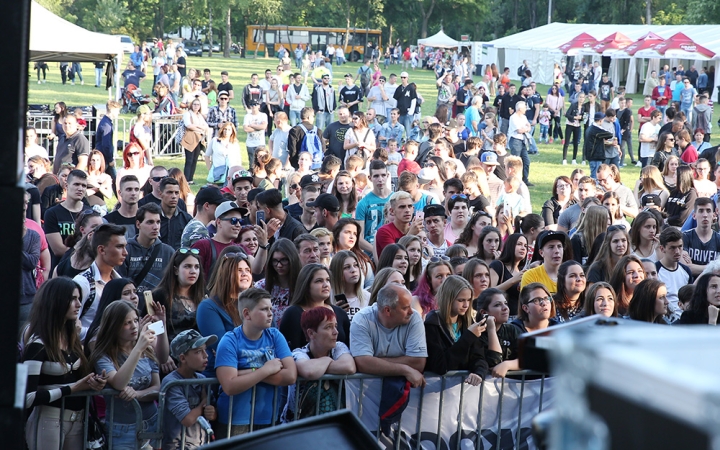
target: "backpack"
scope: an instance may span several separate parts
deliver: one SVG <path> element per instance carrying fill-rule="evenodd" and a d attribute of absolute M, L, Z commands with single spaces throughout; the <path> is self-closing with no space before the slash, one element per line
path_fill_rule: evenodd
<path fill-rule="evenodd" d="M 366 70 L 363 71 L 361 67 L 360 82 L 363 87 L 367 87 L 370 83 L 370 74 L 369 76 L 370 69 L 365 66 L 364 67 Z"/>
<path fill-rule="evenodd" d="M 524 66 L 522 65 L 518 67 L 517 71 L 517 75 L 521 77 L 524 75 Z"/>
<path fill-rule="evenodd" d="M 316 170 L 320 168 L 324 157 L 324 154 L 322 150 L 322 145 L 318 135 L 318 129 L 315 125 L 309 131 L 301 122 L 300 127 L 305 131 L 305 135 L 301 143 L 300 152 L 309 152 L 312 158 L 312 162 L 311 169 Z"/>
<path fill-rule="evenodd" d="M 710 127 L 708 122 L 704 113 L 700 111 L 695 110 L 693 111 L 696 116 L 696 128 L 699 128 L 703 130 L 703 131 L 707 131 Z"/>

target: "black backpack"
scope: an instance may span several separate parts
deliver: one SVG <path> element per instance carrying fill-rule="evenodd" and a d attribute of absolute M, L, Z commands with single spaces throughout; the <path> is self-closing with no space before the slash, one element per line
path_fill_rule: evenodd
<path fill-rule="evenodd" d="M 524 75 L 524 66 L 522 65 L 518 67 L 517 71 L 517 75 L 521 77 Z"/>

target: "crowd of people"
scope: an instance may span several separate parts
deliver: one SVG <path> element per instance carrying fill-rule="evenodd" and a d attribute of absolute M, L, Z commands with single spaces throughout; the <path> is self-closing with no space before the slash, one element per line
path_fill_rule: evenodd
<path fill-rule="evenodd" d="M 518 367 L 518 335 L 595 314 L 661 324 L 716 324 L 720 302 L 720 235 L 717 230 L 719 176 L 717 146 L 709 146 L 709 129 L 688 120 L 687 107 L 663 109 L 650 95 L 638 113 L 641 173 L 637 182 L 620 180 L 624 151 L 632 155 L 634 113 L 603 75 L 591 89 L 579 78 L 570 91 L 556 82 L 543 100 L 527 68 L 519 91 L 506 75 L 478 82 L 443 63 L 436 69 L 438 97 L 434 115 L 420 116 L 421 97 L 406 71 L 386 78 L 370 61 L 346 76 L 338 97 L 322 60 L 307 78 L 280 65 L 260 82 L 256 74 L 237 95 L 224 71 L 214 105 L 205 90 L 213 80 L 192 77 L 184 115 L 185 171 L 152 163 L 152 110 L 143 107 L 117 170 L 111 123 L 122 105 L 110 101 L 91 147 L 78 120 L 61 101 L 55 105 L 53 163 L 28 128 L 26 144 L 27 188 L 23 240 L 20 359 L 28 368 L 26 437 L 29 448 L 81 448 L 85 400 L 71 393 L 114 388 L 119 398 L 93 402 L 100 417 L 114 403 L 113 421 L 104 423 L 116 449 L 135 448 L 135 432 L 158 429 L 157 391 L 172 380 L 218 378 L 218 389 L 169 387 L 161 448 L 180 449 L 182 427 L 187 427 L 186 445 L 200 444 L 207 435 L 200 416 L 210 421 L 219 436 L 239 434 L 274 424 L 333 410 L 343 405 L 332 382 L 318 382 L 322 375 L 362 373 L 394 377 L 407 386 L 423 386 L 425 372 L 470 371 L 465 382 L 477 386 L 487 375 L 502 377 Z M 580 164 L 556 179 L 541 212 L 532 210 L 529 190 L 531 175 L 528 153 L 538 151 L 533 128 L 540 123 L 541 139 L 563 138 L 559 117 L 566 116 L 564 152 L 572 140 L 575 164 L 581 136 L 587 169 Z M 207 184 L 194 194 L 190 187 L 201 151 L 209 170 Z M 243 115 L 248 161 L 240 157 L 237 116 Z M 132 400 L 140 402 L 143 430 L 137 430 Z M 154 87 L 160 97 L 169 87 L 159 80 Z M 118 204 L 109 212 L 105 202 L 116 195 Z M 693 111 L 708 103 L 701 93 Z M 287 395 L 275 396 L 275 387 L 287 387 Z M 228 103 L 243 103 L 238 112 Z"/>

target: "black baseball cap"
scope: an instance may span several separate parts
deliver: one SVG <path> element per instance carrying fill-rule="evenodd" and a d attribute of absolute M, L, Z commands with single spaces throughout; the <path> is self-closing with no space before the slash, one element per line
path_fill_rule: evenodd
<path fill-rule="evenodd" d="M 304 188 L 309 185 L 321 185 L 322 183 L 320 179 L 319 175 L 312 173 L 314 174 L 309 174 L 302 177 L 299 184 L 300 184 L 301 188 Z"/>
<path fill-rule="evenodd" d="M 217 187 L 209 186 L 200 189 L 196 196 L 195 204 L 201 207 L 204 203 L 209 203 L 215 205 L 219 205 L 226 201 L 223 197 L 220 191 Z"/>
<path fill-rule="evenodd" d="M 423 209 L 424 217 L 426 218 L 434 216 L 438 216 L 446 218 L 446 214 L 445 207 L 439 204 L 428 204 Z"/>
<path fill-rule="evenodd" d="M 539 244 L 538 248 L 540 249 L 544 247 L 548 243 L 552 241 L 559 241 L 564 244 L 566 244 L 568 238 L 567 234 L 561 231 L 557 231 L 547 230 L 549 231 L 544 231 L 539 235 L 538 240 Z"/>
<path fill-rule="evenodd" d="M 318 196 L 315 201 L 308 203 L 307 206 L 312 207 L 319 207 L 327 210 L 333 212 L 340 212 L 340 204 L 338 200 L 334 195 L 327 193 L 323 193 Z"/>

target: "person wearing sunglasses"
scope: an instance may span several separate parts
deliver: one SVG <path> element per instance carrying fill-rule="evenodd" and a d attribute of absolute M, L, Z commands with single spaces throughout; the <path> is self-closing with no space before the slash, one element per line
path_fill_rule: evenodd
<path fill-rule="evenodd" d="M 146 193 L 138 202 L 138 208 L 150 202 L 160 205 L 162 193 L 160 187 L 161 181 L 169 176 L 169 171 L 163 166 L 157 165 L 150 168 L 149 177 L 146 182 L 152 187 L 152 191 L 150 193 Z M 181 210 L 187 212 L 187 207 L 182 198 L 178 198 L 177 207 Z"/>
<path fill-rule="evenodd" d="M 521 289 L 520 296 L 520 304 L 517 318 L 510 323 L 518 328 L 521 333 L 525 333 L 545 329 L 558 323 L 554 318 L 556 315 L 555 305 L 551 293 L 543 283 L 537 282 L 533 282 L 528 284 Z"/>

